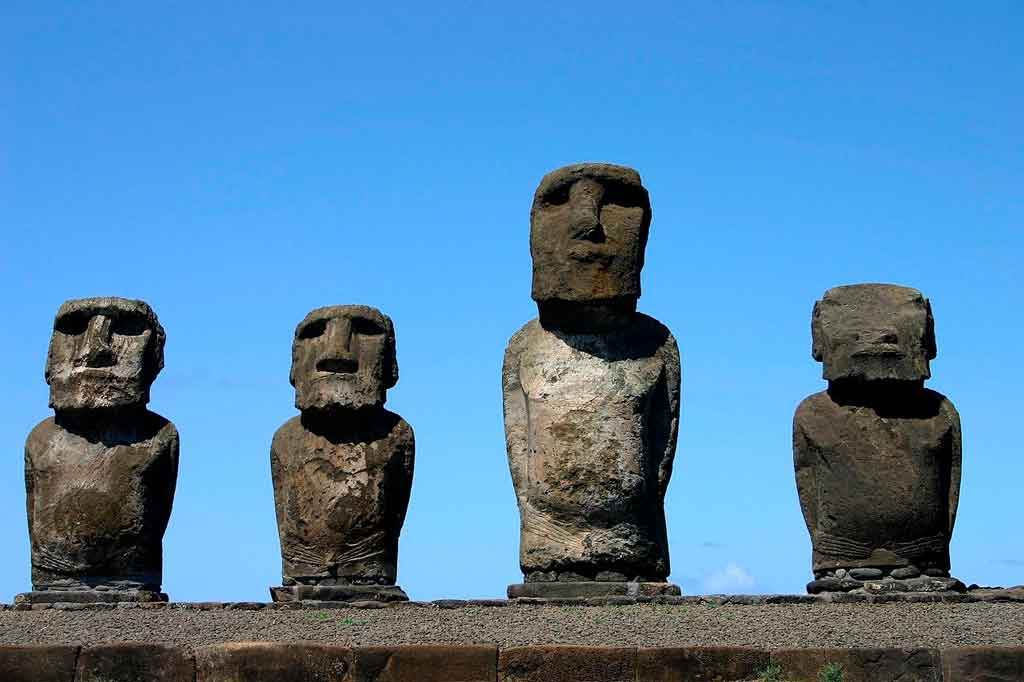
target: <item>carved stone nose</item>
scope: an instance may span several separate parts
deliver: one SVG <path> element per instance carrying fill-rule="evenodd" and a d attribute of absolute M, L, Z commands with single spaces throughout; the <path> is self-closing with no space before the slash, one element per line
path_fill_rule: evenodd
<path fill-rule="evenodd" d="M 116 358 L 110 345 L 111 331 L 111 319 L 101 315 L 97 315 L 89 321 L 85 341 L 85 363 L 87 367 L 96 368 L 109 367 L 116 364 Z"/>
<path fill-rule="evenodd" d="M 327 341 L 328 353 L 333 356 L 339 354 L 347 356 L 350 349 L 352 338 L 352 328 L 351 321 L 346 318 L 336 318 L 329 321 L 327 327 Z"/>
<path fill-rule="evenodd" d="M 894 344 L 898 343 L 898 335 L 895 329 L 888 329 L 877 330 L 873 335 L 875 342 L 879 343 Z"/>
<path fill-rule="evenodd" d="M 598 221 L 588 221 L 589 224 L 585 223 L 577 228 L 571 237 L 576 240 L 587 241 L 594 243 L 604 243 L 606 240 L 606 235 L 603 227 Z"/>

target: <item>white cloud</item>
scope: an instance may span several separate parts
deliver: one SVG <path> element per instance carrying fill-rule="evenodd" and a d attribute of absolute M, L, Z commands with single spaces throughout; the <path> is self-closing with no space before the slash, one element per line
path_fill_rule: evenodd
<path fill-rule="evenodd" d="M 713 594 L 739 594 L 749 591 L 755 584 L 754 578 L 744 569 L 734 562 L 729 562 L 725 566 L 706 575 L 703 580 L 704 593 Z"/>

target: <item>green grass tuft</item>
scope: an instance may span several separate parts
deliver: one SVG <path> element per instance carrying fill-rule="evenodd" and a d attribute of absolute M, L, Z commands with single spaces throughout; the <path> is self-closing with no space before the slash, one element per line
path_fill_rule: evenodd
<path fill-rule="evenodd" d="M 771 663 L 757 672 L 757 682 L 784 682 L 782 675 L 782 668 L 777 664 Z"/>
<path fill-rule="evenodd" d="M 818 678 L 819 682 L 844 682 L 845 678 L 844 677 L 842 666 L 836 663 L 829 663 L 822 667 L 818 674 Z"/>

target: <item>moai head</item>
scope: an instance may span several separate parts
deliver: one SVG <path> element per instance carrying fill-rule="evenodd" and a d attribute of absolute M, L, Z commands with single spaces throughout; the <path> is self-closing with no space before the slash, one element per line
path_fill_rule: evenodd
<path fill-rule="evenodd" d="M 531 229 L 530 242 L 533 267 L 532 298 L 539 303 L 606 303 L 630 301 L 633 306 L 641 293 L 640 277 L 651 218 L 651 209 L 648 194 L 635 170 L 611 164 L 576 164 L 555 170 L 545 176 L 536 190 L 531 211 Z"/>
<path fill-rule="evenodd" d="M 58 411 L 72 411 L 106 409 L 145 405 L 149 400 L 149 388 L 163 366 L 165 333 L 152 309 L 143 301 L 111 297 L 98 297 L 66 301 L 59 309 L 56 316 L 45 369 L 45 378 L 50 387 L 50 407 Z"/>
<path fill-rule="evenodd" d="M 832 288 L 815 304 L 812 322 L 813 358 L 823 363 L 823 377 L 829 381 L 838 380 L 875 381 L 879 380 L 922 381 L 930 377 L 929 361 L 936 356 L 933 318 L 929 302 L 917 289 L 888 284 L 861 284 Z"/>
<path fill-rule="evenodd" d="M 394 328 L 391 319 L 375 308 L 358 305 L 342 305 L 319 308 L 309 313 L 296 329 L 292 349 L 291 383 L 296 389 L 295 405 L 300 410 L 356 409 L 383 406 L 386 400 L 386 391 L 397 383 L 398 373 Z"/>

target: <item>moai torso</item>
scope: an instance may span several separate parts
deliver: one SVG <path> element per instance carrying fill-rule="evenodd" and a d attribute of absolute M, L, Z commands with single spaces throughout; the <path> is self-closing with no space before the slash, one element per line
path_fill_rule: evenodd
<path fill-rule="evenodd" d="M 296 390 L 296 405 L 303 414 L 288 421 L 275 433 L 270 454 L 285 588 L 307 586 L 325 588 L 314 597 L 288 597 L 288 590 L 271 591 L 275 598 L 303 598 L 334 599 L 344 592 L 326 589 L 337 586 L 395 585 L 399 538 L 411 492 L 415 444 L 412 428 L 398 415 L 383 408 L 387 391 L 398 379 L 393 323 L 374 307 L 348 305 L 315 309 L 298 325 L 293 344 L 291 380 Z M 398 588 L 392 596 L 406 597 Z"/>
<path fill-rule="evenodd" d="M 285 584 L 302 583 L 324 584 L 335 578 L 344 583 L 393 584 L 396 578 L 398 539 L 407 508 L 412 483 L 414 442 L 412 431 L 407 422 L 383 409 L 374 421 L 361 423 L 355 433 L 303 424 L 302 416 L 291 419 L 276 432 L 272 445 L 271 460 Z"/>
<path fill-rule="evenodd" d="M 176 484 L 179 448 L 178 433 L 171 422 L 146 409 L 150 386 L 163 365 L 164 332 L 151 308 L 142 301 L 110 297 L 73 300 L 62 305 L 56 318 L 45 371 L 55 416 L 39 423 L 26 440 L 25 473 L 34 590 L 39 591 L 95 591 L 114 600 L 142 598 L 117 595 L 113 593 L 159 592 L 162 579 L 162 538 L 169 520 Z"/>
<path fill-rule="evenodd" d="M 178 435 L 172 423 L 147 410 L 134 422 L 92 432 L 66 429 L 50 417 L 39 424 L 27 439 L 25 457 L 27 500 L 32 551 L 32 582 L 38 588 L 86 589 L 99 585 L 159 591 L 162 578 L 162 538 L 169 519 L 175 488 L 179 451 Z"/>
<path fill-rule="evenodd" d="M 915 566 L 920 569 L 949 569 L 948 546 L 958 500 L 960 430 L 958 416 L 952 404 L 942 395 L 923 388 L 909 411 L 888 412 L 869 405 L 842 405 L 823 392 L 807 398 L 797 410 L 794 423 L 794 446 L 798 486 L 814 548 L 813 567 L 816 571 L 837 568 Z"/>
<path fill-rule="evenodd" d="M 829 390 L 809 396 L 797 407 L 793 427 L 794 466 L 801 506 L 813 546 L 812 567 L 817 579 L 808 586 L 810 592 L 861 589 L 870 592 L 958 589 L 958 582 L 949 578 L 949 545 L 958 505 L 961 467 L 961 438 L 959 416 L 949 399 L 922 386 L 930 374 L 929 360 L 936 355 L 930 303 L 917 290 L 893 285 L 865 284 L 831 288 L 815 306 L 812 325 L 815 358 L 823 363 Z"/>
<path fill-rule="evenodd" d="M 586 164 L 559 169 L 545 177 L 536 193 L 532 215 L 531 248 L 534 259 L 534 297 L 542 314 L 511 337 L 502 368 L 506 445 L 521 518 L 520 564 L 528 582 L 565 581 L 661 581 L 670 573 L 663 503 L 672 465 L 679 414 L 679 358 L 675 340 L 660 322 L 634 311 L 650 208 L 636 172 L 616 166 Z"/>

